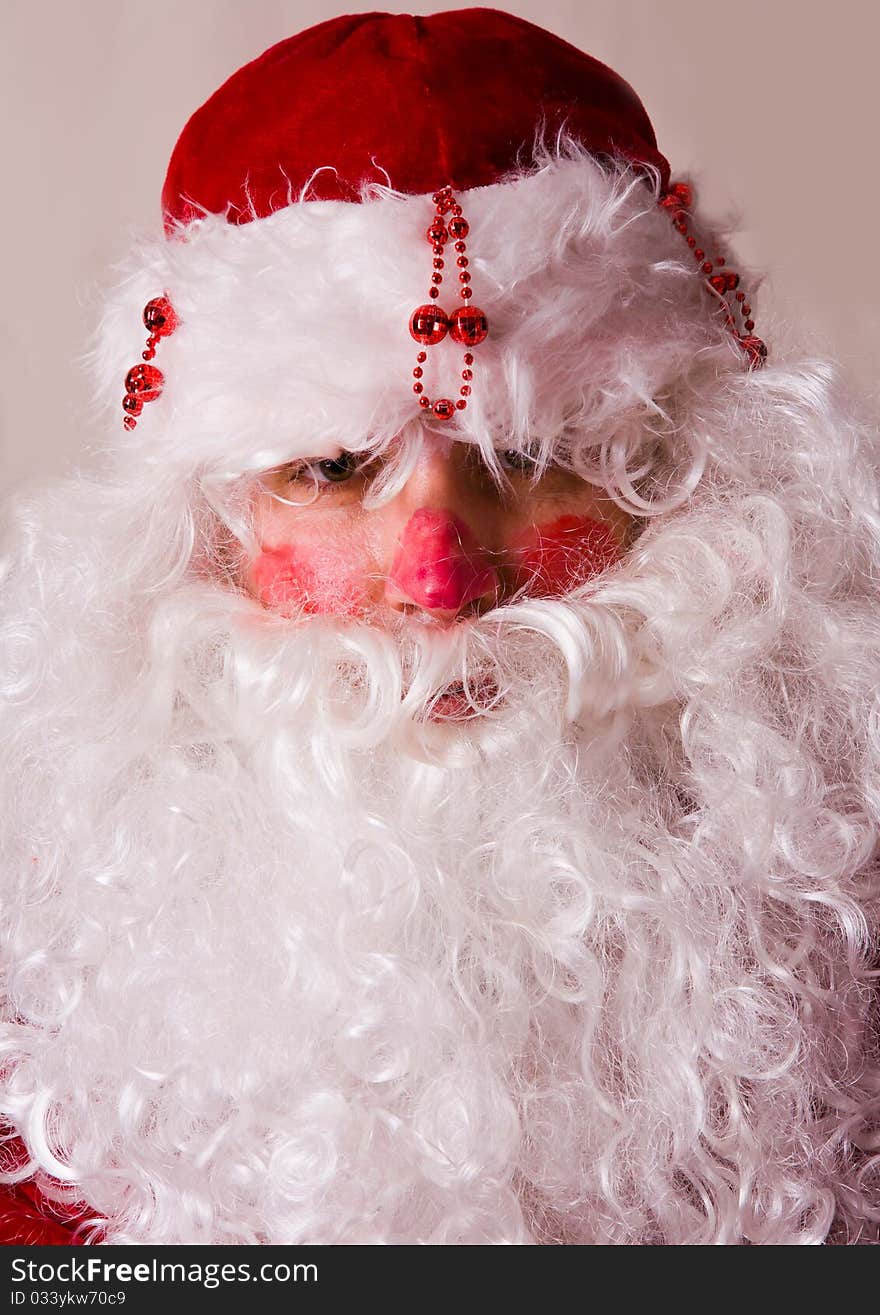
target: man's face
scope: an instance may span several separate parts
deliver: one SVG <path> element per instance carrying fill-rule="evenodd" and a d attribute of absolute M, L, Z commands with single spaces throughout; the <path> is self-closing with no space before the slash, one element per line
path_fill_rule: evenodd
<path fill-rule="evenodd" d="M 387 622 L 409 613 L 444 625 L 523 595 L 558 597 L 612 565 L 622 555 L 632 518 L 571 471 L 552 466 L 537 479 L 532 462 L 513 451 L 497 454 L 506 479 L 498 483 L 475 446 L 428 431 L 407 468 L 407 476 L 390 497 L 370 501 L 368 494 L 381 469 L 378 462 L 343 452 L 338 458 L 292 464 L 264 475 L 256 506 L 256 532 L 260 550 L 246 563 L 245 588 L 266 607 L 286 615 L 305 613 L 365 617 Z"/>

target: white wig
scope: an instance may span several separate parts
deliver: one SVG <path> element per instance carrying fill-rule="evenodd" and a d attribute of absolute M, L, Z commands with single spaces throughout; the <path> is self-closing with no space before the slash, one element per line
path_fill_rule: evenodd
<path fill-rule="evenodd" d="M 423 297 L 426 200 L 376 190 L 360 204 L 303 201 L 239 229 L 212 215 L 138 253 L 107 313 L 98 361 L 119 441 L 108 442 L 106 467 L 17 504 L 3 560 L 2 673 L 3 1113 L 27 1146 L 17 1177 L 36 1176 L 45 1196 L 82 1204 L 83 1235 L 118 1242 L 815 1242 L 876 1236 L 878 1071 L 871 971 L 877 932 L 876 836 L 880 813 L 880 546 L 876 435 L 843 398 L 830 366 L 806 361 L 748 372 L 690 253 L 642 177 L 567 149 L 517 180 L 463 194 L 476 298 L 492 324 L 458 433 L 484 450 L 521 445 L 575 470 L 639 517 L 640 534 L 619 566 L 560 600 L 518 600 L 433 638 L 322 618 L 273 617 L 239 588 L 235 553 L 251 550 L 254 475 L 284 461 L 415 440 L 408 314 Z M 167 290 L 182 324 L 160 347 L 166 390 L 122 439 L 119 384 L 143 347 L 142 305 Z M 490 671 L 499 697 L 456 724 L 429 717 L 438 692 Z M 453 348 L 430 357 L 438 378 L 457 369 Z"/>

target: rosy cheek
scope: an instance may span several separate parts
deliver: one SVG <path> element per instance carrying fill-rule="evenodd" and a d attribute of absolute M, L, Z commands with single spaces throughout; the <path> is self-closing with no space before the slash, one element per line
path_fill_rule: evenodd
<path fill-rule="evenodd" d="M 540 596 L 558 597 L 594 577 L 621 559 L 622 549 L 610 524 L 567 514 L 550 523 L 532 526 L 513 543 L 516 565 L 516 587 Z"/>
<path fill-rule="evenodd" d="M 251 588 L 264 607 L 289 615 L 301 611 L 311 614 L 336 615 L 350 615 L 363 610 L 368 602 L 368 593 L 366 564 L 350 554 L 328 546 L 298 545 L 287 544 L 274 548 L 264 548 L 251 564 L 249 573 Z"/>

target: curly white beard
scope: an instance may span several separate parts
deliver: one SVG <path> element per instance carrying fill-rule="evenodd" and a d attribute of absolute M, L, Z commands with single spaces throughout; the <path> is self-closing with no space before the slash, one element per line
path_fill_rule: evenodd
<path fill-rule="evenodd" d="M 877 1212 L 866 1129 L 880 1090 L 869 1045 L 867 946 L 876 925 L 876 886 L 869 878 L 878 810 L 877 652 L 870 566 L 878 554 L 853 452 L 829 439 L 822 487 L 778 426 L 772 474 L 720 464 L 683 511 L 650 522 L 621 568 L 566 599 L 512 605 L 448 632 L 277 620 L 237 593 L 192 579 L 193 514 L 181 490 L 140 495 L 105 481 L 48 496 L 10 587 L 4 669 L 7 809 L 2 912 L 6 970 L 4 1111 L 23 1136 L 46 1193 L 85 1201 L 93 1234 L 115 1242 L 415 1242 L 774 1243 L 824 1240 L 836 1216 L 852 1237 L 867 1236 Z M 429 714 L 433 696 L 471 672 L 496 684 L 497 704 L 455 724 Z M 796 408 L 805 380 L 767 372 L 760 406 Z"/>

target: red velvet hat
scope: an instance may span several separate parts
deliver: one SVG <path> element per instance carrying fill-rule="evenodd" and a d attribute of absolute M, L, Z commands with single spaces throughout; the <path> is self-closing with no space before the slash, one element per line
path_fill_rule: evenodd
<path fill-rule="evenodd" d="M 375 13 L 336 17 L 278 44 L 235 73 L 189 120 L 174 148 L 161 197 L 167 226 L 189 222 L 203 212 L 224 213 L 235 224 L 270 215 L 307 190 L 308 199 L 359 201 L 362 183 L 377 182 L 416 196 L 448 184 L 459 191 L 495 183 L 526 162 L 538 134 L 550 142 L 561 129 L 596 155 L 615 155 L 658 169 L 665 189 L 670 167 L 658 150 L 652 125 L 640 100 L 626 82 L 606 66 L 552 34 L 520 18 L 493 9 L 471 8 L 427 16 Z"/>

